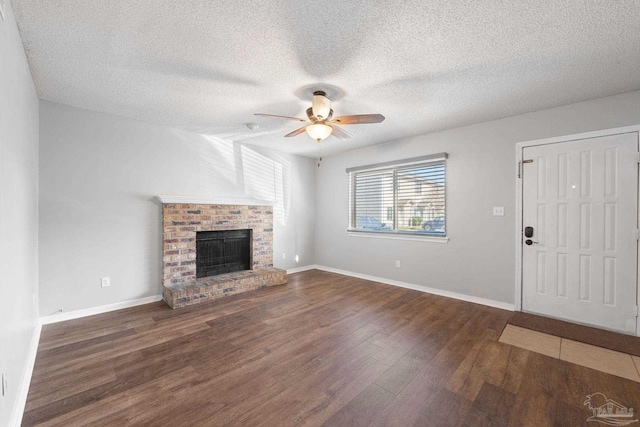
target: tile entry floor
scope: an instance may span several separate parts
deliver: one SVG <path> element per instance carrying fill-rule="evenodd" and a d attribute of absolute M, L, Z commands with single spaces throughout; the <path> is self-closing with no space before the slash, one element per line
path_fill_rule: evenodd
<path fill-rule="evenodd" d="M 500 342 L 559 359 L 565 361 L 638 382 L 640 382 L 640 357 L 630 355 L 626 353 L 619 352 L 588 344 L 583 343 L 508 324 L 499 339 Z"/>

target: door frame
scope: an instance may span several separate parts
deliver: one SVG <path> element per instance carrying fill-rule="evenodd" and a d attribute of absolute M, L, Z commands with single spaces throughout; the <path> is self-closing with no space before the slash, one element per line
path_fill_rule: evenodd
<path fill-rule="evenodd" d="M 640 125 L 629 126 L 588 132 L 520 142 L 516 144 L 516 169 L 515 173 L 516 195 L 516 222 L 515 245 L 516 250 L 514 303 L 515 311 L 522 311 L 523 276 L 522 275 L 522 250 L 523 204 L 522 185 L 523 180 L 517 175 L 522 169 L 523 152 L 525 148 L 529 147 L 569 142 L 573 142 L 581 140 L 630 133 L 638 133 L 638 137 L 640 142 Z M 637 241 L 637 253 L 636 290 L 636 306 L 640 305 L 640 241 Z M 636 336 L 640 336 L 640 317 L 636 317 Z M 638 208 L 638 226 L 640 229 L 640 205 Z M 640 192 L 640 181 L 638 187 Z M 640 204 L 640 194 L 638 200 Z"/>

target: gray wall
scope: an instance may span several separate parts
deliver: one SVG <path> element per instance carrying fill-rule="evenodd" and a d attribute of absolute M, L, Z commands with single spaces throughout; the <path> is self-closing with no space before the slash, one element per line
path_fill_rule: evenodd
<path fill-rule="evenodd" d="M 157 295 L 161 292 L 161 207 L 154 197 L 158 195 L 277 199 L 274 226 L 274 263 L 276 267 L 289 268 L 313 263 L 315 199 L 314 160 L 217 140 L 173 129 L 48 102 L 41 100 L 40 107 L 40 268 L 40 314 L 45 317 L 61 309 L 65 312 Z M 100 277 L 111 277 L 111 287 L 101 288 Z M 300 255 L 300 264 L 294 262 L 295 254 Z M 286 260 L 281 259 L 282 251 L 288 255 Z"/>
<path fill-rule="evenodd" d="M 38 100 L 10 3 L 5 1 L 5 21 L 0 20 L 0 221 L 2 225 L 2 237 L 0 241 L 0 258 L 2 277 L 0 281 L 0 293 L 2 300 L 0 311 L 0 371 L 7 370 L 8 396 L 0 398 L 0 425 L 5 426 L 9 425 L 12 414 L 16 415 L 21 410 L 16 399 L 19 386 L 25 378 L 28 352 L 36 326 L 38 281 L 37 238 L 38 231 L 37 202 L 38 146 Z"/>
<path fill-rule="evenodd" d="M 325 266 L 509 303 L 514 303 L 515 247 L 515 191 L 516 177 L 515 144 L 527 140 L 640 124 L 640 91 L 620 95 L 407 139 L 326 158 L 317 170 L 316 257 L 316 263 Z M 450 155 L 447 165 L 447 223 L 450 240 L 447 244 L 355 237 L 347 236 L 348 214 L 348 177 L 344 170 L 349 167 L 429 154 L 447 151 Z M 505 217 L 492 217 L 493 206 L 505 206 Z M 401 260 L 401 269 L 395 268 L 395 260 Z"/>

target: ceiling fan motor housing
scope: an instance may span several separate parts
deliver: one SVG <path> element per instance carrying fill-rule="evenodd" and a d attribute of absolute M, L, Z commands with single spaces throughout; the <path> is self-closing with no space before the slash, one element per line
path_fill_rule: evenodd
<path fill-rule="evenodd" d="M 311 107 L 306 110 L 306 114 L 308 118 L 311 122 L 322 122 L 330 120 L 333 115 L 333 109 L 330 109 L 329 112 L 328 116 L 324 119 L 319 118 L 314 115 L 312 107 Z"/>
<path fill-rule="evenodd" d="M 326 97 L 326 93 L 322 91 L 317 91 L 313 93 L 312 108 L 313 116 L 315 116 L 316 120 L 320 120 L 320 121 L 329 119 L 331 112 L 331 100 Z"/>

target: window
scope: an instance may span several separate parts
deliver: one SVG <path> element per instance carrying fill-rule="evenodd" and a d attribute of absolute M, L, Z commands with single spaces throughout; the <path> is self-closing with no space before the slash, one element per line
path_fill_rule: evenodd
<path fill-rule="evenodd" d="M 446 152 L 436 155 L 347 169 L 350 183 L 350 221 L 349 230 L 380 233 L 425 235 L 446 236 L 446 205 L 445 201 L 446 185 Z"/>

